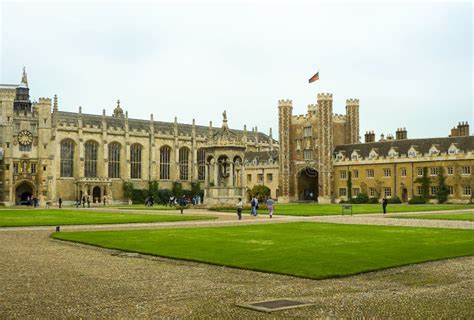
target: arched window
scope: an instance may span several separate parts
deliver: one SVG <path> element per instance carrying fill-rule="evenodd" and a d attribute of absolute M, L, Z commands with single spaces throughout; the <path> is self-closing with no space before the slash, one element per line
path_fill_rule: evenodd
<path fill-rule="evenodd" d="M 142 176 L 141 171 L 142 165 L 141 161 L 142 155 L 142 149 L 141 145 L 137 144 L 133 144 L 130 149 L 131 172 L 131 179 L 141 179 Z"/>
<path fill-rule="evenodd" d="M 189 149 L 184 147 L 179 149 L 179 162 L 180 176 L 180 180 L 184 180 L 185 181 L 189 179 L 189 161 L 188 163 L 189 157 Z"/>
<path fill-rule="evenodd" d="M 60 176 L 63 177 L 73 177 L 74 169 L 73 171 L 74 165 L 74 142 L 71 140 L 67 139 L 62 141 L 60 147 Z"/>
<path fill-rule="evenodd" d="M 170 179 L 170 162 L 171 148 L 167 146 L 164 146 L 160 148 L 160 179 L 166 180 Z"/>
<path fill-rule="evenodd" d="M 98 149 L 98 145 L 95 141 L 90 141 L 85 143 L 85 177 L 97 177 L 97 167 Z"/>
<path fill-rule="evenodd" d="M 201 181 L 205 180 L 205 166 L 206 168 L 205 158 L 206 154 L 204 148 L 203 150 L 202 148 L 198 150 L 197 158 L 198 172 L 198 180 L 202 180 Z"/>
<path fill-rule="evenodd" d="M 108 177 L 111 178 L 120 178 L 120 148 L 121 150 L 120 144 L 116 143 L 111 143 L 110 145 L 109 143 L 108 154 Z"/>

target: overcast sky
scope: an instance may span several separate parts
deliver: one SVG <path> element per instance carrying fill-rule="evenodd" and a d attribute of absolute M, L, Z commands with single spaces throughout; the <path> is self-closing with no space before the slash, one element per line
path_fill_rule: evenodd
<path fill-rule="evenodd" d="M 316 103 L 316 95 L 320 92 L 334 93 L 334 113 L 345 113 L 345 98 L 360 98 L 360 133 L 362 137 L 366 130 L 375 130 L 377 135 L 391 133 L 401 126 L 407 127 L 409 137 L 447 136 L 451 127 L 461 121 L 474 122 L 473 107 L 473 7 L 471 3 L 412 3 L 386 4 L 364 3 L 314 4 L 236 2 L 232 4 L 206 3 L 156 3 L 136 1 L 62 4 L 58 2 L 9 2 L 0 0 L 0 83 L 19 83 L 22 69 L 26 65 L 32 98 L 58 96 L 61 110 L 77 112 L 80 105 L 85 113 L 101 114 L 103 108 L 110 115 L 118 99 L 131 118 L 148 119 L 153 112 L 155 120 L 172 121 L 176 115 L 179 122 L 190 123 L 194 117 L 198 124 L 207 125 L 211 119 L 215 125 L 221 125 L 222 110 L 227 109 L 230 126 L 236 128 L 258 126 L 259 131 L 267 132 L 272 126 L 274 137 L 278 138 L 278 99 L 293 99 L 294 114 L 305 114 L 308 104 Z M 319 69 L 320 81 L 308 85 L 308 80 Z"/>

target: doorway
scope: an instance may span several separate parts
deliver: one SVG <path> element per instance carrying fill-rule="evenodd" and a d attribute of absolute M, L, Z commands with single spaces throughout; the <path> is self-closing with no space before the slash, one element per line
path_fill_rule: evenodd
<path fill-rule="evenodd" d="M 101 201 L 101 191 L 100 187 L 97 186 L 93 188 L 92 197 L 93 195 L 93 203 L 100 203 Z"/>
<path fill-rule="evenodd" d="M 33 195 L 33 188 L 31 184 L 25 181 L 20 184 L 16 189 L 15 193 L 16 197 L 15 201 L 16 205 L 28 205 L 31 203 Z"/>
<path fill-rule="evenodd" d="M 312 168 L 308 167 L 300 171 L 298 175 L 298 199 L 301 201 L 317 201 L 319 195 L 318 180 L 318 172 Z"/>

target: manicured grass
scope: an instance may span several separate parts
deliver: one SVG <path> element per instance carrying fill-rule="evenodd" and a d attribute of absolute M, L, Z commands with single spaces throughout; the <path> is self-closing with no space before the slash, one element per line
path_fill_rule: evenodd
<path fill-rule="evenodd" d="M 132 205 L 123 205 L 109 206 L 109 207 L 121 209 L 140 210 L 166 210 L 164 211 L 171 210 L 178 210 L 176 207 L 172 206 L 173 207 L 161 205 L 155 205 L 152 207 L 148 207 L 142 204 L 134 204 Z"/>
<path fill-rule="evenodd" d="M 341 204 L 318 204 L 305 203 L 301 204 L 276 204 L 274 207 L 274 215 L 307 216 L 332 215 L 341 214 Z M 454 205 L 449 204 L 437 205 L 433 204 L 419 205 L 397 204 L 389 204 L 387 208 L 388 213 L 414 212 L 429 211 L 455 210 L 460 209 L 474 209 L 474 205 Z M 381 213 L 383 212 L 381 204 L 353 204 L 353 214 Z M 235 208 L 218 208 L 217 211 L 231 212 L 235 212 Z M 258 213 L 266 214 L 267 210 L 262 208 Z M 246 213 L 251 213 L 248 209 L 243 212 Z M 345 210 L 345 214 L 349 213 Z"/>
<path fill-rule="evenodd" d="M 213 219 L 213 217 L 181 215 L 168 215 L 140 214 L 104 212 L 80 210 L 42 209 L 2 209 L 0 212 L 0 227 L 25 226 L 69 225 L 100 224 L 142 223 L 149 222 L 168 222 L 188 220 L 192 220 Z"/>
<path fill-rule="evenodd" d="M 469 230 L 353 225 L 299 222 L 295 223 L 207 228 L 179 228 L 155 230 L 107 231 L 93 232 L 73 232 L 53 233 L 52 238 L 67 240 L 109 248 L 234 267 L 269 272 L 285 274 L 318 279 L 323 278 L 345 276 L 370 271 L 427 261 L 474 254 L 474 231 Z"/>
<path fill-rule="evenodd" d="M 389 216 L 387 217 L 391 218 L 412 219 L 425 219 L 446 220 L 457 220 L 474 221 L 474 213 L 461 213 L 457 214 L 427 214 L 411 215 Z"/>

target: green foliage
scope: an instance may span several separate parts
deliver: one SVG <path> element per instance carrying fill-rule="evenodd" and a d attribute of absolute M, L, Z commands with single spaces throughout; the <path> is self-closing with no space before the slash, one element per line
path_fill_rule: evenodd
<path fill-rule="evenodd" d="M 168 204 L 169 202 L 170 197 L 173 195 L 171 190 L 169 189 L 161 189 L 158 191 L 159 197 L 159 202 L 163 204 Z"/>
<path fill-rule="evenodd" d="M 157 181 L 151 181 L 150 183 L 149 181 L 148 196 L 152 196 L 155 202 L 158 203 L 160 202 L 160 198 L 159 185 Z"/>
<path fill-rule="evenodd" d="M 413 219 L 424 219 L 445 220 L 453 220 L 470 221 L 474 221 L 474 213 L 462 213 L 448 214 L 442 213 L 444 214 L 430 214 L 406 215 L 394 216 L 390 216 L 390 218 L 399 218 L 406 219 L 404 218 Z"/>
<path fill-rule="evenodd" d="M 421 196 L 415 196 L 409 200 L 408 203 L 409 204 L 426 204 L 426 199 Z"/>
<path fill-rule="evenodd" d="M 351 203 L 358 204 L 363 204 L 368 203 L 369 199 L 368 195 L 364 193 L 360 193 L 355 197 L 350 200 Z"/>
<path fill-rule="evenodd" d="M 129 182 L 124 182 L 123 185 L 123 189 L 124 197 L 128 199 L 130 199 L 132 198 L 132 194 L 134 189 L 134 187 L 133 183 Z"/>
<path fill-rule="evenodd" d="M 351 202 L 352 198 L 352 175 L 351 171 L 348 171 L 347 187 L 348 193 L 347 192 L 349 202 Z"/>
<path fill-rule="evenodd" d="M 444 171 L 443 167 L 439 166 L 438 181 L 438 188 L 436 196 L 437 200 L 438 198 L 438 203 L 445 203 L 448 199 L 448 188 L 445 181 L 447 179 L 444 175 Z"/>
<path fill-rule="evenodd" d="M 391 197 L 390 199 L 387 199 L 388 203 L 391 204 L 400 204 L 402 203 L 401 199 L 397 196 L 393 196 L 395 197 Z"/>
<path fill-rule="evenodd" d="M 370 204 L 377 204 L 379 203 L 379 199 L 375 197 L 371 197 L 369 198 L 367 203 Z"/>
<path fill-rule="evenodd" d="M 422 193 L 421 196 L 424 200 L 423 204 L 424 203 L 430 198 L 429 193 L 430 184 L 431 180 L 428 176 L 428 169 L 427 167 L 423 167 L 423 173 L 422 177 L 416 179 L 415 182 L 421 184 L 421 189 Z"/>
<path fill-rule="evenodd" d="M 178 182 L 173 182 L 172 189 L 173 190 L 171 190 L 174 196 L 178 199 L 180 199 L 184 193 L 184 191 L 182 187 L 182 184 Z"/>
<path fill-rule="evenodd" d="M 255 197 L 257 198 L 259 202 L 261 202 L 265 201 L 270 197 L 271 191 L 267 186 L 261 185 L 256 185 L 250 190 L 248 190 L 248 195 L 249 193 L 250 198 Z"/>
<path fill-rule="evenodd" d="M 201 188 L 201 184 L 198 182 L 192 182 L 191 185 L 191 192 L 190 192 L 192 197 L 199 195 L 201 198 L 201 200 L 204 196 L 204 192 Z"/>
<path fill-rule="evenodd" d="M 218 265 L 291 275 L 316 279 L 345 276 L 405 265 L 474 254 L 474 238 L 471 230 L 428 228 L 333 224 L 309 222 L 287 223 L 222 227 L 145 230 L 66 232 L 54 233 L 53 238 L 73 241 L 97 246 L 179 259 L 209 263 Z M 242 249 L 243 243 L 248 245 Z M 288 263 L 294 260 L 298 263 Z"/>
<path fill-rule="evenodd" d="M 146 198 L 148 194 L 148 190 L 144 189 L 133 189 L 132 191 L 132 195 L 130 199 L 131 199 L 133 204 L 142 204 L 145 202 L 145 198 Z"/>

